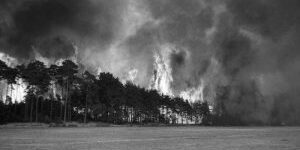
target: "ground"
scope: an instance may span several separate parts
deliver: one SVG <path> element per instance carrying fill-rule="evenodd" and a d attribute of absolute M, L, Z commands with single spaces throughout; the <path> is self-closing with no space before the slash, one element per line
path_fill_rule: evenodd
<path fill-rule="evenodd" d="M 88 128 L 79 127 L 75 128 L 50 128 L 28 129 L 8 129 L 6 128 L 0 129 L 0 150 L 32 150 L 36 149 L 43 150 L 53 149 L 54 150 L 62 149 L 60 150 L 79 150 L 83 149 L 102 150 L 166 150 L 219 150 L 234 149 L 238 150 L 242 149 L 246 150 L 250 149 L 273 150 L 279 150 L 290 149 L 295 150 L 300 149 L 300 127 L 98 127 Z"/>

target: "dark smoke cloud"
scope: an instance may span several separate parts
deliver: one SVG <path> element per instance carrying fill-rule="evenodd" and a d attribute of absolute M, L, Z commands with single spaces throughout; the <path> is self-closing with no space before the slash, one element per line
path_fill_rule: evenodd
<path fill-rule="evenodd" d="M 226 87 L 227 91 L 225 98 L 221 99 L 217 103 L 224 103 L 224 109 L 230 114 L 239 118 L 244 122 L 249 123 L 275 123 L 299 124 L 300 120 L 294 117 L 300 115 L 296 108 L 300 106 L 299 95 L 293 91 L 299 90 L 299 84 L 298 80 L 295 76 L 299 73 L 299 68 L 295 67 L 299 64 L 300 55 L 299 48 L 299 19 L 299 1 L 282 1 L 278 0 L 274 1 L 262 0 L 239 0 L 235 1 L 233 0 L 226 3 L 230 17 L 220 22 L 221 26 L 218 31 L 214 40 L 219 47 L 218 51 L 216 51 L 216 55 L 221 63 L 225 74 L 230 81 Z M 252 32 L 253 34 L 248 34 L 242 31 Z"/>
<path fill-rule="evenodd" d="M 271 123 L 273 118 L 277 118 L 285 113 L 295 120 L 280 118 L 281 122 L 300 122 L 300 121 L 290 116 L 299 115 L 299 111 L 289 112 L 293 109 L 300 106 L 299 95 L 292 91 L 298 90 L 300 85 L 296 76 L 299 72 L 299 68 L 295 67 L 299 64 L 300 57 L 299 50 L 299 11 L 299 1 L 295 0 L 289 1 L 273 0 L 247 0 L 209 1 L 170 1 L 166 0 L 164 1 L 146 1 L 154 18 L 161 21 L 158 27 L 152 29 L 151 33 L 157 33 L 161 43 L 167 43 L 173 45 L 178 51 L 170 55 L 173 77 L 174 80 L 172 84 L 173 90 L 177 91 L 181 91 L 187 88 L 196 87 L 201 83 L 198 79 L 203 78 L 207 80 L 205 90 L 207 98 L 213 97 L 219 87 L 225 87 L 228 91 L 226 100 L 222 99 L 226 103 L 224 107 L 232 116 L 239 116 L 242 121 L 248 123 Z M 286 97 L 284 103 L 288 103 L 285 107 L 281 108 L 277 116 L 271 115 L 274 109 L 273 105 L 278 105 L 277 97 Z M 213 59 L 217 60 L 217 65 L 211 60 Z M 146 38 L 146 33 L 142 35 Z"/>
<path fill-rule="evenodd" d="M 177 53 L 176 52 L 172 53 L 170 57 L 171 59 L 171 65 L 175 68 L 182 67 L 184 64 L 185 66 L 186 56 L 187 58 L 186 54 L 187 56 L 186 52 L 182 51 L 181 51 Z"/>
<path fill-rule="evenodd" d="M 116 1 L 107 2 L 105 1 L 97 1 L 65 0 L 24 0 L 22 1 L 12 0 L 1 2 L 1 8 L 2 8 L 0 25 L 1 29 L 1 50 L 13 56 L 24 59 L 32 57 L 34 50 L 38 52 L 45 57 L 62 57 L 74 55 L 74 48 L 70 45 L 74 44 L 78 44 L 96 43 L 104 47 L 113 40 L 114 20 L 118 11 L 118 6 L 114 4 Z M 115 8 L 117 10 L 110 10 Z"/>
<path fill-rule="evenodd" d="M 38 49 L 40 49 L 39 51 L 42 56 L 44 56 L 52 58 L 66 58 L 69 56 L 75 55 L 74 54 L 74 46 L 71 41 L 69 41 L 64 37 L 60 36 L 62 37 L 56 37 L 44 39 L 43 41 L 39 41 L 37 45 L 36 45 Z"/>
<path fill-rule="evenodd" d="M 216 53 L 216 56 L 222 65 L 224 70 L 226 74 L 233 77 L 246 67 L 250 65 L 253 61 L 253 56 L 255 52 L 251 47 L 251 42 L 249 38 L 245 36 L 240 33 L 238 28 L 229 23 L 228 22 L 228 21 L 225 16 L 223 21 L 222 19 L 219 24 L 220 25 L 219 29 L 215 35 L 214 42 L 212 43 L 218 46 Z"/>
<path fill-rule="evenodd" d="M 299 9 L 300 3 L 298 0 L 283 1 L 281 0 L 230 0 L 227 4 L 229 10 L 233 15 L 236 23 L 244 27 L 248 28 L 261 34 L 264 36 L 274 39 L 278 39 L 286 32 L 295 27 L 299 26 L 300 22 L 299 23 L 300 11 Z"/>

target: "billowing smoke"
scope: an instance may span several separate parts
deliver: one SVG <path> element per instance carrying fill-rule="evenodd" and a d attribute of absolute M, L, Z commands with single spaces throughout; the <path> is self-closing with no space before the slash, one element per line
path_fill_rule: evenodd
<path fill-rule="evenodd" d="M 296 116 L 300 115 L 299 109 L 300 105 L 299 96 L 300 85 L 298 78 L 300 71 L 299 31 L 300 27 L 300 13 L 298 8 L 300 4 L 298 0 L 188 0 L 143 0 L 139 1 L 131 0 L 63 0 L 1 0 L 0 5 L 0 51 L 22 62 L 39 57 L 47 61 L 53 61 L 73 57 L 87 69 L 92 72 L 107 71 L 111 72 L 122 80 L 129 80 L 141 86 L 155 88 L 163 93 L 181 97 L 194 101 L 198 100 L 207 101 L 214 106 L 215 113 L 220 113 L 231 116 L 246 123 L 274 123 L 299 124 L 300 120 Z"/>
<path fill-rule="evenodd" d="M 75 44 L 83 48 L 88 44 L 96 44 L 99 46 L 104 47 L 110 44 L 114 36 L 114 27 L 115 21 L 113 21 L 119 17 L 118 11 L 122 9 L 117 5 L 122 2 L 114 0 L 109 2 L 103 1 L 92 1 L 70 0 L 63 1 L 59 0 L 24 0 L 20 1 L 16 0 L 3 0 L 0 5 L 1 10 L 0 13 L 1 18 L 0 23 L 0 34 L 1 50 L 10 55 L 22 59 L 33 59 L 36 53 L 38 53 L 44 57 L 53 58 L 66 58 L 75 54 L 73 45 Z"/>

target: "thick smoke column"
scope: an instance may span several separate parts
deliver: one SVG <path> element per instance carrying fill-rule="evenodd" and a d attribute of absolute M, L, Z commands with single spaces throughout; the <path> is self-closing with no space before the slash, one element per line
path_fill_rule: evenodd
<path fill-rule="evenodd" d="M 193 91 L 201 91 L 204 85 L 203 93 L 204 99 L 210 101 L 215 107 L 217 112 L 219 108 L 225 114 L 233 116 L 245 123 L 268 123 L 279 122 L 292 124 L 299 123 L 300 120 L 294 117 L 300 113 L 297 109 L 300 104 L 296 91 L 299 90 L 299 84 L 296 77 L 299 72 L 299 53 L 299 18 L 298 1 L 290 1 L 286 2 L 280 1 L 244 0 L 220 1 L 193 1 L 150 1 L 148 2 L 154 18 L 160 20 L 160 26 L 153 31 L 153 33 L 159 32 L 160 43 L 170 43 L 183 52 L 170 57 L 172 63 L 173 91 L 182 91 L 183 95 L 198 95 L 201 100 L 201 94 Z M 188 60 L 185 51 L 190 54 Z"/>
<path fill-rule="evenodd" d="M 295 0 L 284 1 L 280 0 L 143 0 L 139 1 L 131 0 L 89 0 L 85 1 L 79 0 L 1 0 L 0 5 L 0 51 L 23 62 L 38 56 L 54 61 L 71 57 L 76 53 L 78 61 L 87 69 L 96 73 L 98 67 L 103 71 L 109 71 L 123 80 L 131 80 L 139 86 L 156 88 L 163 93 L 184 97 L 193 101 L 200 100 L 207 101 L 214 106 L 215 113 L 222 113 L 230 116 L 234 116 L 245 123 L 274 123 L 300 124 L 300 119 L 293 117 L 300 115 L 299 109 L 300 105 L 299 96 L 300 84 L 298 80 L 300 60 L 299 41 L 300 22 L 299 1 Z"/>

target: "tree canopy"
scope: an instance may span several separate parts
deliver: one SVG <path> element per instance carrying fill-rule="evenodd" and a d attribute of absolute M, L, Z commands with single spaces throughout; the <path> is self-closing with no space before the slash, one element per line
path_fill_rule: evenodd
<path fill-rule="evenodd" d="M 146 89 L 129 82 L 122 84 L 118 78 L 107 72 L 102 72 L 96 76 L 87 71 L 80 73 L 78 65 L 70 60 L 63 61 L 61 65 L 51 65 L 48 67 L 42 62 L 35 60 L 26 65 L 20 65 L 14 68 L 8 67 L 4 62 L 0 61 L 0 79 L 6 79 L 8 84 L 15 84 L 16 78 L 22 78 L 27 84 L 27 94 L 22 102 L 17 104 L 19 109 L 13 116 L 19 116 L 17 121 L 31 121 L 34 116 L 37 121 L 49 122 L 74 121 L 84 122 L 95 121 L 118 123 L 174 123 L 180 121 L 177 117 L 178 121 L 174 121 L 174 114 L 181 115 L 181 120 L 186 122 L 195 120 L 195 116 L 198 116 L 198 119 L 207 117 L 209 112 L 207 103 L 197 103 L 194 105 L 183 99 L 178 97 L 172 97 L 160 94 L 156 89 Z M 1 105 L 1 107 L 10 107 L 5 105 Z M 8 120 L 1 120 L 2 123 Z M 30 115 L 30 120 L 26 116 Z M 25 117 L 19 117 L 23 115 Z"/>

